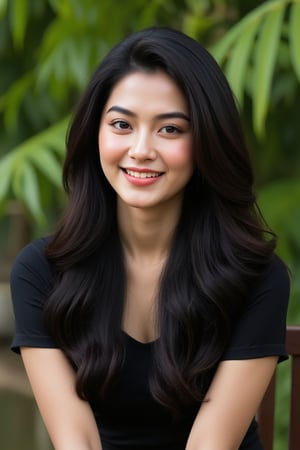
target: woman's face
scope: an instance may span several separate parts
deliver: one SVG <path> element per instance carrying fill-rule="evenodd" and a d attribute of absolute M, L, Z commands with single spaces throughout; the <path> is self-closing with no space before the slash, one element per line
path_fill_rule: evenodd
<path fill-rule="evenodd" d="M 126 76 L 117 83 L 113 89 L 103 110 L 99 130 L 99 149 L 101 165 L 104 173 L 120 200 L 130 206 L 140 208 L 147 208 L 159 205 L 166 206 L 166 202 L 181 202 L 185 186 L 191 177 L 194 169 L 194 164 L 192 154 L 192 135 L 187 102 L 181 91 L 170 77 L 161 70 L 153 73 L 135 72 Z"/>

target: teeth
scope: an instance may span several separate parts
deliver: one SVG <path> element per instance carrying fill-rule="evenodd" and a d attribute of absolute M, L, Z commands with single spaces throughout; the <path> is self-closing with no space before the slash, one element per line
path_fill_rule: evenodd
<path fill-rule="evenodd" d="M 139 172 L 126 169 L 125 169 L 127 174 L 129 174 L 131 176 L 138 178 L 152 178 L 157 177 L 161 174 L 157 172 Z"/>

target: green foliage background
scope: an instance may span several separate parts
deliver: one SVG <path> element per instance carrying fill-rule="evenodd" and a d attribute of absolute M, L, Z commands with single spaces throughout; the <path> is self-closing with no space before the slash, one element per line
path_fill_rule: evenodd
<path fill-rule="evenodd" d="M 61 166 L 65 149 L 65 136 L 71 112 L 95 67 L 111 46 L 128 33 L 153 25 L 168 25 L 182 30 L 208 47 L 225 71 L 240 106 L 243 121 L 257 176 L 257 191 L 260 206 L 269 224 L 279 236 L 278 252 L 291 268 L 292 284 L 291 300 L 288 319 L 289 323 L 300 323 L 300 126 L 300 0 L 151 0 L 112 1 L 108 0 L 0 0 L 0 233 L 5 243 L 6 224 L 11 203 L 16 201 L 22 206 L 33 237 L 50 232 L 65 202 L 61 186 Z M 287 398 L 289 386 L 287 379 L 288 364 L 279 367 L 279 408 L 277 412 L 276 450 L 286 449 Z"/>

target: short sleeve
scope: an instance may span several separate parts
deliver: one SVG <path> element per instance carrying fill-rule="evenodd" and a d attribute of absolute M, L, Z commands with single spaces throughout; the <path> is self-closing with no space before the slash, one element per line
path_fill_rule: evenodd
<path fill-rule="evenodd" d="M 53 348 L 57 347 L 52 339 L 47 332 L 43 320 L 43 307 L 51 289 L 52 277 L 50 267 L 45 255 L 45 251 L 46 238 L 42 238 L 31 243 L 24 248 L 17 257 L 12 268 L 10 280 L 11 288 L 11 292 L 15 321 L 15 331 L 11 347 L 14 352 L 19 353 L 21 346 L 38 347 Z"/>
<path fill-rule="evenodd" d="M 240 317 L 235 327 L 231 341 L 222 359 L 224 360 L 237 359 L 247 359 L 264 357 L 269 356 L 278 356 L 280 361 L 287 359 L 285 344 L 287 312 L 290 288 L 290 281 L 287 269 L 281 260 L 275 255 L 272 262 L 264 275 L 253 290 L 250 301 Z"/>

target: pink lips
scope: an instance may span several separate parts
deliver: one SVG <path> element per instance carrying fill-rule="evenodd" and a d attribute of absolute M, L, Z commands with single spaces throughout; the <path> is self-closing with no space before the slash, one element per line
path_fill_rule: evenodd
<path fill-rule="evenodd" d="M 129 167 L 131 168 L 122 169 L 123 172 L 126 179 L 131 183 L 137 186 L 147 186 L 157 182 L 162 174 L 161 172 L 158 172 L 148 169 L 133 168 Z"/>

